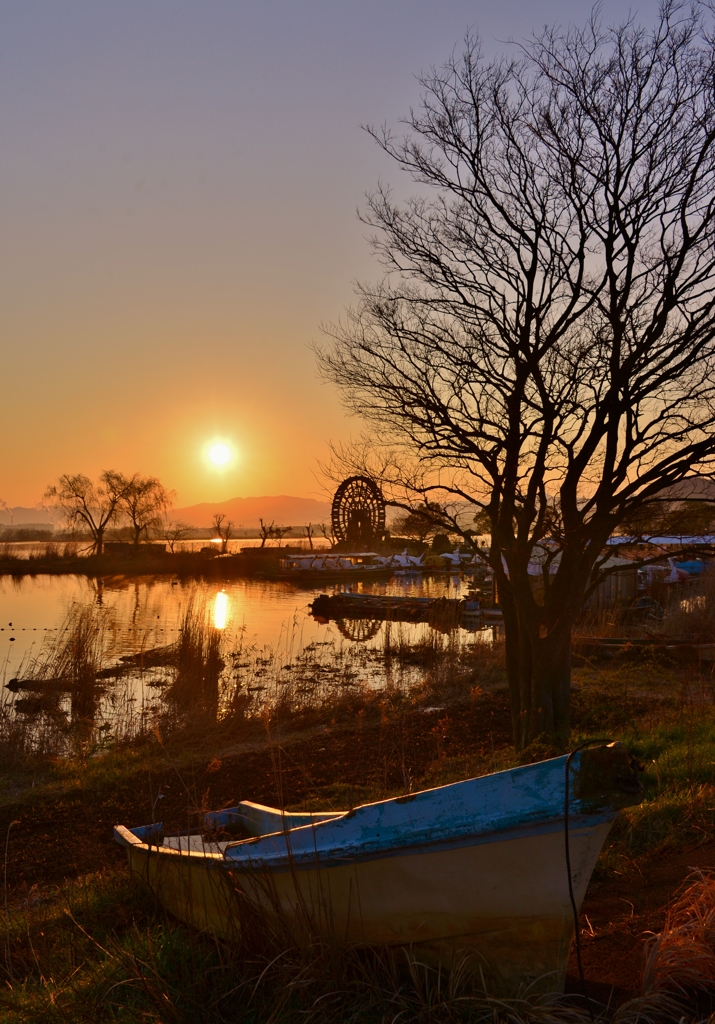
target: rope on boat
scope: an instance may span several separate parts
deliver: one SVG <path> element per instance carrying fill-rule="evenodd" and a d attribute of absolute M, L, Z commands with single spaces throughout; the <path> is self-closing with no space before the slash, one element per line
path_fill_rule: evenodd
<path fill-rule="evenodd" d="M 569 898 L 571 904 L 574 922 L 577 965 L 582 992 L 590 1019 L 594 1023 L 595 1017 L 591 1000 L 588 994 L 582 963 L 579 920 L 579 916 L 574 895 L 571 866 L 569 831 L 569 770 L 571 762 L 575 754 L 591 746 L 610 744 L 610 739 L 599 738 L 586 741 L 576 747 L 567 755 L 565 765 L 564 825 L 564 836 Z"/>

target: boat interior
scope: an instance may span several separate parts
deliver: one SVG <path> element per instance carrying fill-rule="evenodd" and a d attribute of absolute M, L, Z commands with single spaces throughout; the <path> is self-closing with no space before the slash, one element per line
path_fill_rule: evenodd
<path fill-rule="evenodd" d="M 236 806 L 204 814 L 204 827 L 202 831 L 187 830 L 164 836 L 162 823 L 130 829 L 131 833 L 143 842 L 159 840 L 157 846 L 188 852 L 211 854 L 222 854 L 228 845 L 241 839 L 258 837 L 287 831 L 307 825 L 343 816 L 345 811 L 327 812 L 288 812 L 249 801 L 243 801 Z"/>

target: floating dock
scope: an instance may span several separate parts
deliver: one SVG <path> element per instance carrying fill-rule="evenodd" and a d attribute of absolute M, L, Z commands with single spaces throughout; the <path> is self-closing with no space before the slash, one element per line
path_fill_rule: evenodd
<path fill-rule="evenodd" d="M 492 623 L 501 622 L 502 615 L 499 609 L 481 607 L 480 601 L 461 600 L 445 598 L 430 598 L 348 593 L 320 594 L 310 606 L 311 615 L 319 621 L 325 622 L 352 619 L 375 620 L 412 623 L 426 623 L 437 630 L 446 631 L 459 627 L 474 630 L 480 629 Z"/>

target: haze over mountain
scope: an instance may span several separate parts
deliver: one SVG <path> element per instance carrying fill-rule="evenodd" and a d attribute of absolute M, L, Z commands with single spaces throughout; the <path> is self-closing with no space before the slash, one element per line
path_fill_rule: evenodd
<path fill-rule="evenodd" d="M 206 502 L 173 510 L 173 517 L 195 527 L 207 527 L 211 525 L 214 514 L 222 513 L 238 527 L 253 528 L 259 527 L 261 518 L 266 522 L 284 526 L 303 526 L 309 523 L 317 524 L 328 520 L 330 515 L 330 502 L 285 495 L 276 496 L 238 497 L 215 503 Z"/>

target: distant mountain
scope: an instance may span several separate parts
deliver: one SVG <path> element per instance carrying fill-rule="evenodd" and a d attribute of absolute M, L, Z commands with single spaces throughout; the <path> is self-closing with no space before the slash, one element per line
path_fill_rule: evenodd
<path fill-rule="evenodd" d="M 715 501 L 715 479 L 710 475 L 688 477 L 666 488 L 660 493 L 660 497 L 675 500 L 682 500 Z"/>
<path fill-rule="evenodd" d="M 284 495 L 241 498 L 237 497 L 221 502 L 211 503 L 207 502 L 173 510 L 172 517 L 195 527 L 210 527 L 215 513 L 222 513 L 238 527 L 258 528 L 260 518 L 269 523 L 273 521 L 280 526 L 303 526 L 309 523 L 317 524 L 328 520 L 330 516 L 330 503 L 309 498 L 303 498 Z"/>

